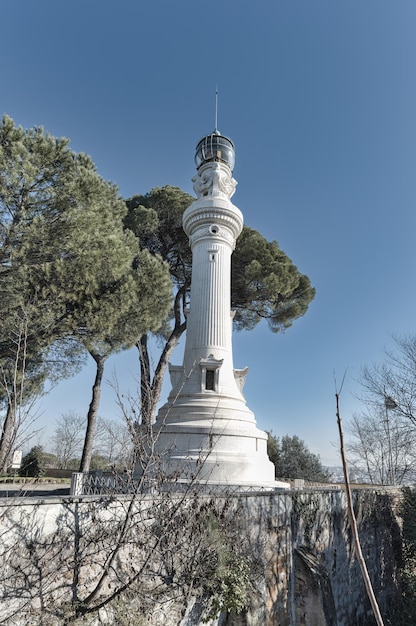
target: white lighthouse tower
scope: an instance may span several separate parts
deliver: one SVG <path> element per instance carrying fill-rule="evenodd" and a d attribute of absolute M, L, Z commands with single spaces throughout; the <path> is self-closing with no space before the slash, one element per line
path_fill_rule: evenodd
<path fill-rule="evenodd" d="M 274 467 L 267 455 L 267 434 L 257 429 L 254 416 L 247 406 L 242 392 L 247 370 L 234 370 L 232 348 L 231 276 L 231 256 L 243 225 L 243 214 L 230 200 L 237 184 L 232 175 L 235 159 L 234 144 L 216 130 L 197 143 L 195 159 L 198 174 L 192 179 L 197 198 L 183 214 L 183 227 L 189 239 L 193 257 L 190 303 L 187 313 L 186 344 L 182 366 L 169 366 L 172 388 L 166 404 L 159 410 L 155 425 L 157 452 L 163 460 L 166 472 L 174 472 L 185 480 L 189 477 L 208 484 L 274 487 Z"/>

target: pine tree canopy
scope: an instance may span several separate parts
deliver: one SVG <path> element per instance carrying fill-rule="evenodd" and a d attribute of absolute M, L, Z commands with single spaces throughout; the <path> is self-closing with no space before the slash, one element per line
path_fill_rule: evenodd
<path fill-rule="evenodd" d="M 251 330 L 264 318 L 267 322 L 273 333 L 290 327 L 294 320 L 304 315 L 315 295 L 315 291 L 306 275 L 301 274 L 289 258 L 279 247 L 276 241 L 269 242 L 258 232 L 244 225 L 243 230 L 237 241 L 232 257 L 231 296 L 231 306 L 236 312 L 234 319 L 235 330 Z M 175 187 L 166 187 L 154 189 L 146 195 L 135 196 L 127 201 L 128 212 L 124 223 L 139 237 L 141 246 L 153 253 L 158 253 L 168 262 L 172 278 L 177 287 L 184 285 L 189 289 L 191 276 L 192 256 L 188 241 L 182 227 L 182 214 L 195 198 Z"/>
<path fill-rule="evenodd" d="M 299 317 L 304 315 L 315 295 L 315 291 L 306 275 L 301 274 L 291 260 L 279 247 L 276 241 L 269 242 L 258 232 L 248 227 L 244 227 L 236 245 L 232 258 L 232 283 L 231 292 L 232 308 L 236 310 L 234 322 L 236 328 L 252 330 L 262 319 L 266 319 L 269 327 L 274 333 L 290 327 L 293 321 Z"/>
<path fill-rule="evenodd" d="M 15 126 L 13 121 L 5 115 L 0 124 L 0 357 L 3 366 L 7 362 L 11 371 L 15 367 L 20 337 L 25 347 L 26 369 L 30 360 L 40 360 L 55 341 L 75 337 L 91 341 L 109 341 L 119 345 L 134 342 L 134 338 L 159 326 L 170 305 L 172 293 L 168 270 L 160 257 L 140 249 L 137 237 L 122 224 L 128 210 L 115 185 L 100 178 L 90 157 L 71 151 L 68 140 L 53 137 L 40 128 L 26 130 Z"/>

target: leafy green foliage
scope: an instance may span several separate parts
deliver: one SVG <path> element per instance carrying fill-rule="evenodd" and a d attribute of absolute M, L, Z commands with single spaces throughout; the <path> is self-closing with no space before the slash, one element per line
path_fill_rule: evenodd
<path fill-rule="evenodd" d="M 41 446 L 35 446 L 23 457 L 21 467 L 19 471 L 19 475 L 23 477 L 41 477 L 44 473 L 44 462 L 43 451 Z"/>
<path fill-rule="evenodd" d="M 125 219 L 125 226 L 133 231 L 139 239 L 141 247 L 148 250 L 153 254 L 158 254 L 168 263 L 171 276 L 175 284 L 179 287 L 184 283 L 188 284 L 190 280 L 192 256 L 187 237 L 182 226 L 182 216 L 184 211 L 192 202 L 194 198 L 176 187 L 167 186 L 154 189 L 145 195 L 137 195 L 126 201 L 128 213 Z"/>
<path fill-rule="evenodd" d="M 217 618 L 221 612 L 240 614 L 246 609 L 249 603 L 249 594 L 253 588 L 251 578 L 251 570 L 252 564 L 251 559 L 247 556 L 236 554 L 233 551 L 232 546 L 224 546 L 220 552 L 216 554 L 215 564 L 205 586 L 205 590 L 209 593 L 210 599 L 210 608 L 206 616 L 204 621 L 207 622 Z"/>
<path fill-rule="evenodd" d="M 325 482 L 330 479 L 330 475 L 324 468 L 321 463 L 319 456 L 310 452 L 303 440 L 296 436 L 291 437 L 287 435 L 280 439 L 268 432 L 268 453 L 270 460 L 275 464 L 275 474 L 276 478 L 285 479 L 304 479 L 310 481 L 321 482 Z"/>
<path fill-rule="evenodd" d="M 3 300 L 10 311 L 30 308 L 30 331 L 27 344 L 47 345 L 64 331 L 76 327 L 77 313 L 90 295 L 100 291 L 102 276 L 107 275 L 107 281 L 118 278 L 114 273 L 112 260 L 123 255 L 125 242 L 117 241 L 114 230 L 118 220 L 121 233 L 121 222 L 125 209 L 115 187 L 99 178 L 92 160 L 82 154 L 78 155 L 69 150 L 67 139 L 57 139 L 43 132 L 42 128 L 27 130 L 16 128 L 10 118 L 4 116 L 0 129 L 0 217 L 1 223 L 0 240 L 1 286 L 8 299 Z M 0 355 L 7 353 L 7 338 L 2 336 Z"/>
<path fill-rule="evenodd" d="M 247 606 L 249 602 L 249 595 L 253 591 L 252 572 L 252 560 L 249 555 L 238 551 L 230 541 L 229 531 L 223 524 L 222 520 L 215 516 L 212 512 L 208 512 L 204 521 L 205 535 L 203 541 L 205 548 L 203 552 L 204 571 L 203 594 L 209 598 L 204 618 L 204 624 L 217 618 L 222 611 L 240 614 Z"/>
<path fill-rule="evenodd" d="M 88 338 L 90 334 L 97 340 L 106 340 L 113 330 L 113 316 L 107 315 L 110 309 L 125 321 L 126 311 L 131 317 L 131 301 L 144 298 L 149 291 L 146 281 L 166 280 L 167 273 L 160 259 L 140 250 L 135 236 L 123 226 L 126 207 L 115 186 L 105 181 L 98 174 L 90 157 L 70 151 L 67 139 L 57 139 L 45 133 L 41 127 L 28 130 L 15 128 L 12 119 L 4 117 L 0 129 L 0 278 L 2 325 L 0 340 L 0 358 L 14 353 L 11 329 L 24 317 L 28 327 L 26 344 L 38 354 L 55 340 L 75 334 Z M 157 303 L 146 301 L 142 311 L 136 316 L 137 334 L 147 330 L 154 313 L 150 307 L 166 308 L 167 290 L 163 288 Z M 104 308 L 107 313 L 100 316 Z"/>
<path fill-rule="evenodd" d="M 166 265 L 161 260 L 159 256 L 154 256 L 145 250 L 137 253 L 135 261 L 118 284 L 105 291 L 96 301 L 92 315 L 86 325 L 86 333 L 81 335 L 80 339 L 96 363 L 96 374 L 87 417 L 87 427 L 80 471 L 87 472 L 90 467 L 94 435 L 99 406 L 100 394 L 105 362 L 112 353 L 131 347 L 145 333 L 159 329 L 171 304 L 171 285 Z"/>
<path fill-rule="evenodd" d="M 280 444 L 279 439 L 270 432 L 268 432 L 267 451 L 270 461 L 274 464 L 277 471 L 278 465 L 280 461 Z M 276 474 L 277 477 L 277 472 Z"/>
<path fill-rule="evenodd" d="M 105 456 L 95 453 L 93 453 L 91 458 L 90 469 L 91 470 L 110 470 L 107 459 Z"/>
<path fill-rule="evenodd" d="M 43 451 L 42 454 L 43 463 L 45 468 L 54 468 L 54 469 L 58 467 L 58 460 L 55 454 L 49 452 Z"/>
<path fill-rule="evenodd" d="M 107 283 L 119 279 L 108 270 L 111 260 L 124 259 L 127 239 L 135 246 L 135 238 L 124 233 L 121 221 L 126 209 L 115 187 L 99 178 L 92 160 L 82 154 L 76 154 L 70 150 L 68 139 L 56 139 L 39 128 L 27 130 L 15 126 L 11 119 L 5 115 L 0 125 L 0 364 L 7 380 L 18 374 L 17 380 L 25 378 L 24 398 L 38 393 L 46 377 L 59 377 L 68 372 L 68 355 L 74 356 L 73 344 L 60 361 L 56 348 L 51 359 L 50 346 L 58 339 L 70 336 L 73 331 L 82 325 L 91 295 L 102 292 L 103 280 Z M 3 399 L 10 400 L 10 392 L 21 399 L 21 388 L 13 389 L 8 385 L 3 394 Z M 116 239 L 117 226 L 125 241 Z M 66 363 L 63 368 L 59 365 L 64 359 Z"/>
<path fill-rule="evenodd" d="M 232 277 L 231 294 L 232 308 L 236 310 L 234 324 L 237 329 L 244 329 L 251 330 L 263 319 L 267 320 L 270 330 L 277 332 L 290 327 L 294 320 L 305 314 L 309 305 L 315 295 L 315 291 L 312 287 L 309 279 L 306 275 L 300 274 L 297 268 L 285 253 L 280 249 L 275 241 L 269 242 L 258 232 L 248 227 L 244 227 L 232 256 Z"/>
<path fill-rule="evenodd" d="M 39 128 L 27 130 L 15 126 L 11 119 L 5 115 L 0 125 L 0 368 L 6 383 L 0 391 L 0 400 L 12 407 L 39 393 L 46 378 L 59 378 L 71 372 L 71 364 L 78 364 L 75 346 L 81 344 L 94 356 L 106 357 L 112 352 L 132 345 L 141 334 L 159 328 L 171 304 L 171 284 L 168 270 L 161 257 L 141 249 L 134 233 L 125 228 L 123 222 L 127 209 L 115 185 L 105 181 L 99 176 L 91 159 L 85 155 L 72 152 L 67 139 L 56 139 Z M 0 469 L 10 450 L 15 411 L 9 408 L 0 445 Z M 63 368 L 51 361 L 50 356 L 60 357 L 58 346 L 64 346 Z"/>

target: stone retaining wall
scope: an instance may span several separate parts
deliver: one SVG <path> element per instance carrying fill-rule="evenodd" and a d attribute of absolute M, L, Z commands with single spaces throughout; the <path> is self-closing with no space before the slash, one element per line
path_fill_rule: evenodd
<path fill-rule="evenodd" d="M 255 583 L 257 590 L 247 611 L 239 616 L 223 615 L 218 623 L 244 626 L 356 626 L 369 623 L 370 608 L 359 568 L 355 558 L 348 518 L 345 493 L 335 490 L 311 490 L 234 495 L 251 552 L 257 560 Z M 111 523 L 112 515 L 119 520 L 121 512 L 128 502 L 128 496 L 113 498 L 91 496 L 59 498 L 19 498 L 0 501 L 0 529 L 3 558 L 7 560 L 13 552 L 15 560 L 19 543 L 31 541 L 34 546 L 46 538 L 63 537 L 64 528 L 70 539 L 65 545 L 65 555 L 77 544 L 76 532 L 78 520 L 96 516 L 103 516 Z M 354 504 L 363 552 L 382 614 L 386 614 L 390 605 L 397 601 L 399 594 L 398 566 L 401 550 L 400 520 L 397 516 L 400 491 L 378 491 L 365 489 L 354 491 Z M 0 622 L 21 624 L 16 617 L 23 609 L 23 596 L 7 588 L 7 576 L 3 576 L 0 591 Z M 64 588 L 64 574 L 57 561 L 55 572 L 39 584 L 39 597 L 31 600 L 35 613 L 42 605 L 42 594 L 50 593 L 53 586 Z M 199 624 L 195 605 L 181 619 L 181 626 L 193 626 Z M 163 623 L 169 626 L 178 626 L 178 614 L 171 610 L 172 622 L 165 616 Z M 143 506 L 154 496 L 147 496 L 138 505 Z M 62 599 L 58 592 L 53 591 L 56 603 Z M 28 603 L 26 595 L 24 602 L 27 611 Z M 109 616 L 103 623 L 112 623 Z M 14 615 L 13 620 L 7 621 L 9 615 Z M 157 625 L 163 621 L 147 622 Z M 129 556 L 134 563 L 134 553 Z"/>

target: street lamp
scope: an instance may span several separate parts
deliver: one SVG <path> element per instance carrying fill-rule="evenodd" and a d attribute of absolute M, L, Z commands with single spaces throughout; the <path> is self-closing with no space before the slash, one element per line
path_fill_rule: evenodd
<path fill-rule="evenodd" d="M 384 390 L 384 405 L 385 409 L 386 417 L 385 421 L 388 440 L 388 449 L 390 470 L 388 474 L 390 476 L 392 485 L 395 485 L 396 482 L 395 469 L 393 466 L 392 448 L 390 432 L 389 419 L 388 410 L 395 410 L 398 406 L 398 402 L 391 396 L 386 394 L 385 388 Z"/>

